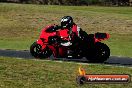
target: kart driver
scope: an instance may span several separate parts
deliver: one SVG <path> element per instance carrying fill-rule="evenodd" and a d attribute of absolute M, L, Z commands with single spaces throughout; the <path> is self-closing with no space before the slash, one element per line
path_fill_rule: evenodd
<path fill-rule="evenodd" d="M 71 35 L 73 32 L 76 36 L 80 37 L 79 33 L 81 29 L 81 28 L 76 25 L 73 21 L 73 18 L 70 16 L 64 16 L 61 20 L 61 29 L 63 30 L 68 29 L 69 30 L 68 35 L 69 33 L 69 41 L 65 43 L 61 43 L 61 45 L 66 46 L 71 46 L 72 44 L 71 39 L 72 41 L 72 36 Z"/>

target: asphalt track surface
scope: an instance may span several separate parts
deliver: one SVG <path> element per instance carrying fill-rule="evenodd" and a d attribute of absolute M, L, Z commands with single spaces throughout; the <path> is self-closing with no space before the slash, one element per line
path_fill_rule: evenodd
<path fill-rule="evenodd" d="M 0 56 L 9 57 L 13 57 L 27 59 L 34 59 L 34 56 L 33 58 L 28 50 L 15 51 L 17 50 L 0 50 Z M 110 58 L 102 64 L 115 65 L 124 66 L 128 66 L 132 67 L 132 58 L 126 57 L 120 57 L 114 56 L 110 56 Z M 57 58 L 56 60 L 70 61 L 84 63 L 88 63 L 88 62 L 85 58 L 79 59 L 73 59 L 59 58 L 60 59 Z M 53 60 L 54 59 L 52 55 L 49 59 Z"/>

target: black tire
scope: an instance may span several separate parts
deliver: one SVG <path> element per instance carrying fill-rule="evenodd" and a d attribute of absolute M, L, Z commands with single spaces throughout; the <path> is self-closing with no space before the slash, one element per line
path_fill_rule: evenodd
<path fill-rule="evenodd" d="M 41 52 L 41 47 L 42 49 L 41 45 L 40 45 L 35 42 L 30 46 L 30 51 L 31 55 L 35 57 L 36 58 L 40 58 Z"/>
<path fill-rule="evenodd" d="M 31 55 L 35 57 L 36 58 L 40 58 L 41 59 L 50 57 L 52 55 L 52 51 L 47 47 L 43 50 L 40 48 L 42 48 L 41 45 L 40 45 L 35 42 L 31 45 L 30 50 Z"/>
<path fill-rule="evenodd" d="M 106 44 L 102 43 L 99 42 L 95 44 L 95 48 L 93 49 L 93 53 L 91 55 L 93 55 L 93 57 L 87 57 L 88 60 L 89 60 L 89 62 L 92 62 L 92 63 L 102 63 L 107 60 L 109 57 L 110 56 L 110 50 L 109 47 Z M 94 54 L 93 54 L 94 53 Z"/>

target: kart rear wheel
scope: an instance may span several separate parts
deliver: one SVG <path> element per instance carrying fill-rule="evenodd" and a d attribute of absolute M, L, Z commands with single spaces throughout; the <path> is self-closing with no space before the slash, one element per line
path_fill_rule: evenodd
<path fill-rule="evenodd" d="M 31 55 L 35 57 L 36 58 L 40 58 L 41 52 L 41 47 L 42 49 L 41 45 L 40 45 L 35 42 L 30 46 L 30 51 Z"/>
<path fill-rule="evenodd" d="M 90 54 L 94 56 L 89 58 L 89 57 L 86 58 L 90 61 L 88 62 L 97 63 L 101 63 L 105 61 L 109 58 L 110 54 L 110 50 L 108 46 L 106 44 L 98 42 L 98 43 L 95 44 L 95 49 L 93 50 L 95 54 Z"/>

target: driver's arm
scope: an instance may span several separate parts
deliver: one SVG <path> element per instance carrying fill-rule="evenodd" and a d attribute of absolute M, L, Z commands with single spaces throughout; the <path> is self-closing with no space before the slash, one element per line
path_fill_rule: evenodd
<path fill-rule="evenodd" d="M 54 26 L 55 30 L 57 30 L 61 29 L 61 26 L 57 25 Z"/>

